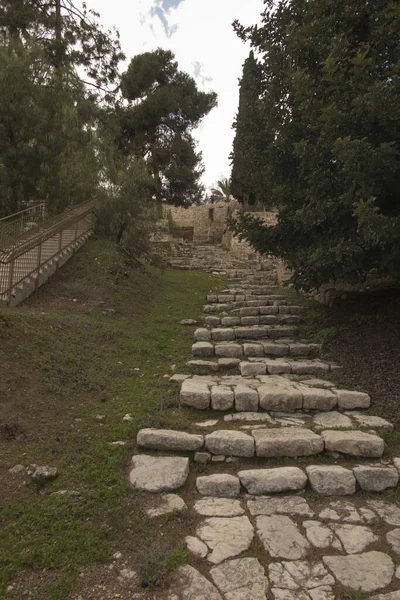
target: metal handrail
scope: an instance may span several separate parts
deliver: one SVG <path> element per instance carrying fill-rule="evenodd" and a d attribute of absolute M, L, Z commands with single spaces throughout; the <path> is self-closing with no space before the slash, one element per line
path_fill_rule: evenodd
<path fill-rule="evenodd" d="M 23 299 L 27 294 L 21 297 L 21 290 L 28 290 L 28 295 L 42 284 L 77 248 L 84 242 L 93 230 L 96 213 L 96 197 L 84 203 L 73 207 L 61 214 L 48 219 L 28 232 L 24 232 L 7 248 L 0 250 L 0 300 L 6 301 L 9 306 L 14 305 Z"/>
<path fill-rule="evenodd" d="M 39 208 L 42 209 L 45 207 L 45 203 L 42 203 L 29 207 L 25 209 L 4 217 L 0 218 L 0 222 L 2 222 L 8 220 L 25 213 L 34 211 Z"/>
<path fill-rule="evenodd" d="M 32 231 L 32 228 L 35 228 L 42 223 L 46 215 L 46 206 L 44 202 L 30 207 L 2 218 L 0 220 L 0 250 L 5 248 L 23 235 Z"/>
<path fill-rule="evenodd" d="M 47 239 L 58 233 L 62 229 L 83 217 L 84 215 L 94 211 L 96 206 L 96 197 L 86 202 L 85 202 L 49 219 L 29 232 L 26 232 L 17 239 L 12 246 L 0 252 L 0 263 L 4 263 L 25 253 Z"/>

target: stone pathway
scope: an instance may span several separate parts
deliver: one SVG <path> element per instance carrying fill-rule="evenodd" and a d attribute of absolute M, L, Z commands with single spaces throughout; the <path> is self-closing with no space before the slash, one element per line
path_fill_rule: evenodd
<path fill-rule="evenodd" d="M 280 290 L 274 286 L 274 270 L 240 269 L 220 249 L 202 249 L 190 264 L 202 264 L 207 271 L 226 272 L 232 283 L 219 293 L 207 296 L 202 325 L 183 318 L 182 326 L 194 326 L 193 359 L 187 362 L 187 373 L 171 376 L 171 385 L 179 386 L 181 405 L 197 411 L 198 417 L 187 430 L 141 429 L 137 437 L 137 454 L 133 457 L 130 480 L 133 487 L 149 492 L 148 517 L 155 519 L 175 511 L 190 511 L 192 524 L 181 536 L 188 549 L 189 563 L 171 575 L 168 600 L 331 600 L 366 598 L 373 600 L 400 600 L 400 505 L 385 492 L 398 490 L 400 459 L 386 457 L 383 433 L 392 429 L 392 423 L 373 415 L 373 402 L 366 391 L 338 389 L 328 378 L 340 366 L 321 359 L 319 346 L 299 337 L 298 330 L 305 308 L 288 304 Z M 190 469 L 195 476 L 188 479 Z"/>

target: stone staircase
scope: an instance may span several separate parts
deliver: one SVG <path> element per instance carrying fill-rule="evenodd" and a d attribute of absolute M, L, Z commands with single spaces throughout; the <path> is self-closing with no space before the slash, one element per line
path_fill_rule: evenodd
<path fill-rule="evenodd" d="M 298 329 L 307 308 L 289 304 L 284 293 L 273 285 L 274 273 L 248 269 L 228 268 L 225 261 L 224 268 L 232 283 L 225 290 L 207 297 L 201 326 L 195 325 L 191 359 L 187 363 L 188 373 L 172 375 L 170 384 L 179 386 L 180 406 L 195 412 L 186 431 L 146 428 L 137 434 L 137 453 L 133 458 L 129 481 L 137 489 L 158 494 L 147 514 L 151 517 L 188 509 L 197 517 L 197 523 L 184 533 L 188 554 L 197 566 L 200 559 L 206 561 L 201 572 L 191 565 L 182 566 L 171 580 L 172 598 L 182 600 L 330 600 L 346 598 L 400 599 L 400 567 L 396 568 L 400 551 L 400 506 L 378 494 L 398 487 L 400 459 L 385 455 L 385 432 L 393 430 L 392 423 L 371 413 L 371 397 L 364 391 L 339 389 L 329 378 L 341 366 L 322 359 L 320 346 L 302 338 Z M 183 487 L 182 497 L 171 493 Z"/>

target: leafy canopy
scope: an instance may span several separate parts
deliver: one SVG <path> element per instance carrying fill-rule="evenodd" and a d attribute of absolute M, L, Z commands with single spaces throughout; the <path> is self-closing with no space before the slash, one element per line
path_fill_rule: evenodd
<path fill-rule="evenodd" d="M 283 258 L 294 271 L 294 281 L 298 287 L 308 288 L 339 279 L 350 281 L 362 280 L 371 269 L 398 277 L 400 265 L 400 35 L 400 3 L 387 0 L 355 0 L 340 2 L 333 0 L 282 0 L 276 4 L 268 0 L 262 16 L 262 24 L 246 29 L 235 23 L 236 32 L 244 39 L 250 40 L 257 54 L 260 113 L 256 115 L 260 134 L 251 133 L 250 139 L 238 139 L 238 132 L 250 116 L 237 115 L 237 144 L 233 153 L 233 180 L 249 190 L 253 189 L 266 205 L 280 208 L 277 227 L 268 227 L 247 216 L 236 224 L 236 230 L 249 239 L 257 249 Z M 245 148 L 256 149 L 257 160 L 251 163 L 256 174 L 251 174 L 250 163 L 239 164 Z"/>
<path fill-rule="evenodd" d="M 145 158 L 154 177 L 157 198 L 176 204 L 188 205 L 197 200 L 203 191 L 199 181 L 202 171 L 201 154 L 197 152 L 192 131 L 217 103 L 216 93 L 208 93 L 198 90 L 196 83 L 189 75 L 179 70 L 172 52 L 159 49 L 134 57 L 122 77 L 121 84 L 122 93 L 128 104 L 121 112 L 121 126 L 120 145 L 124 152 Z"/>

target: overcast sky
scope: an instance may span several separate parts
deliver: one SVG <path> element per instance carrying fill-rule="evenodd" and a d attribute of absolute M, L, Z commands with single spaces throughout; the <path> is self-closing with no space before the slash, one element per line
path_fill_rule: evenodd
<path fill-rule="evenodd" d="M 203 179 L 205 185 L 210 186 L 221 176 L 230 176 L 229 155 L 232 146 L 233 132 L 231 126 L 238 106 L 238 80 L 241 75 L 242 65 L 250 49 L 238 39 L 232 28 L 232 22 L 238 18 L 245 26 L 256 23 L 263 8 L 263 0 L 86 0 L 86 5 L 100 13 L 100 20 L 107 28 L 114 26 L 120 31 L 123 50 L 129 59 L 136 54 L 161 47 L 174 52 L 180 68 L 193 76 L 201 89 L 215 91 L 218 95 L 218 107 L 207 116 L 196 132 L 206 169 Z"/>

